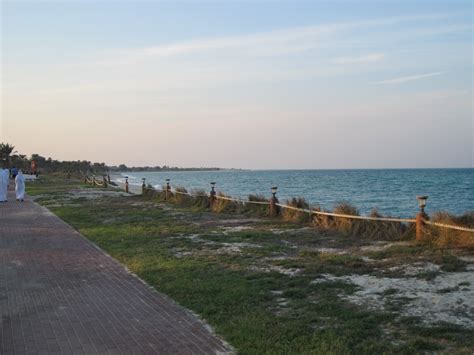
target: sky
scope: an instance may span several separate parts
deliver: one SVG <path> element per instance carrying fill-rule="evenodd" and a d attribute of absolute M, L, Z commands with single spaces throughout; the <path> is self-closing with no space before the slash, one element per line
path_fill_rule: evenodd
<path fill-rule="evenodd" d="M 473 107 L 473 9 L 471 1 L 444 0 L 326 1 L 121 1 L 107 0 L 5 1 L 1 1 L 1 91 L 0 142 L 10 142 L 23 154 L 35 153 L 61 160 L 87 160 L 132 166 L 157 165 L 262 169 L 312 169 L 473 167 L 474 145 Z"/>

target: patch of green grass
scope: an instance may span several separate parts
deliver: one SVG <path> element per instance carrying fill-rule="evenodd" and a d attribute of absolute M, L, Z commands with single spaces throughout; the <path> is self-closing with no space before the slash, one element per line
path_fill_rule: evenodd
<path fill-rule="evenodd" d="M 443 255 L 442 258 L 441 270 L 448 272 L 450 272 L 465 271 L 465 270 L 467 263 L 463 261 L 457 257 L 453 255 Z"/>
<path fill-rule="evenodd" d="M 472 330 L 464 328 L 460 326 L 448 323 L 443 323 L 441 322 L 436 325 L 428 327 L 411 324 L 408 326 L 408 330 L 414 335 L 421 337 L 425 339 L 429 339 L 434 342 L 438 342 L 442 341 L 447 342 L 451 342 L 457 344 L 460 348 L 460 350 L 474 347 L 474 333 Z"/>
<path fill-rule="evenodd" d="M 299 254 L 300 257 L 274 261 L 274 264 L 288 268 L 294 268 L 303 269 L 305 274 L 316 278 L 318 275 L 327 273 L 339 276 L 351 274 L 360 274 L 371 273 L 376 266 L 365 263 L 360 257 L 345 254 L 343 255 L 327 254 L 316 252 L 303 250 Z"/>
<path fill-rule="evenodd" d="M 393 288 L 389 288 L 383 291 L 383 293 L 384 296 L 387 296 L 396 294 L 398 292 L 397 289 Z"/>
<path fill-rule="evenodd" d="M 410 347 L 415 349 L 419 351 L 430 351 L 430 352 L 443 349 L 441 345 L 436 343 L 432 341 L 428 341 L 422 338 L 415 338 L 417 339 L 410 340 L 408 344 L 406 344 Z"/>
<path fill-rule="evenodd" d="M 377 260 L 390 258 L 409 257 L 422 255 L 427 249 L 421 246 L 417 245 L 413 245 L 403 246 L 396 245 L 379 251 L 375 251 L 368 253 L 369 257 Z"/>
<path fill-rule="evenodd" d="M 425 271 L 427 272 L 418 273 L 420 274 L 416 275 L 417 278 L 422 279 L 429 281 L 433 280 L 441 273 L 438 271 Z"/>
<path fill-rule="evenodd" d="M 26 182 L 26 191 L 28 195 L 32 196 L 36 196 L 44 194 L 55 194 L 67 191 L 71 189 L 80 187 L 84 186 L 79 179 L 73 179 L 69 180 L 55 176 L 51 175 L 42 175 L 38 180 L 30 181 Z"/>
<path fill-rule="evenodd" d="M 449 287 L 438 290 L 437 293 L 442 294 L 447 293 L 454 292 L 459 290 L 459 287 L 455 286 L 457 287 Z"/>

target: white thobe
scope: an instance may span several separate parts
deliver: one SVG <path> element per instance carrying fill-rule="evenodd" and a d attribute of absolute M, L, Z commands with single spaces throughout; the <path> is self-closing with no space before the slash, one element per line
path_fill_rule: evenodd
<path fill-rule="evenodd" d="M 0 169 L 0 202 L 4 202 L 7 201 L 7 197 L 8 181 L 8 176 L 5 172 L 7 171 L 4 169 Z"/>
<path fill-rule="evenodd" d="M 15 181 L 15 185 L 16 199 L 19 200 L 24 200 L 25 190 L 25 180 L 23 175 L 21 172 L 16 176 Z"/>
<path fill-rule="evenodd" d="M 10 173 L 9 169 L 4 169 L 5 174 L 7 181 L 7 190 L 10 185 Z"/>

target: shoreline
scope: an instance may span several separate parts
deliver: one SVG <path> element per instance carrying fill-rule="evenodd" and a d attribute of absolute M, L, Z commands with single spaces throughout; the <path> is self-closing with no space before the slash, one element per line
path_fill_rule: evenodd
<path fill-rule="evenodd" d="M 250 195 L 257 195 L 267 198 L 271 197 L 271 186 L 278 186 L 277 197 L 282 202 L 296 198 L 302 198 L 310 205 L 328 210 L 343 202 L 347 202 L 355 206 L 363 214 L 369 215 L 374 209 L 385 215 L 412 218 L 418 211 L 417 195 L 428 195 L 427 212 L 445 211 L 451 214 L 458 215 L 474 212 L 474 204 L 469 194 L 474 176 L 474 169 L 452 169 L 439 172 L 431 170 L 375 171 L 371 170 L 329 171 L 229 171 L 222 170 L 217 172 L 161 172 L 135 173 L 131 174 L 116 172 L 112 174 L 113 180 L 123 186 L 125 174 L 129 176 L 129 186 L 142 187 L 142 178 L 146 178 L 146 185 L 161 190 L 166 183 L 166 178 L 170 178 L 171 188 L 184 187 L 187 191 L 200 190 L 209 193 L 211 189 L 210 182 L 216 181 L 216 191 L 236 198 L 245 199 Z"/>

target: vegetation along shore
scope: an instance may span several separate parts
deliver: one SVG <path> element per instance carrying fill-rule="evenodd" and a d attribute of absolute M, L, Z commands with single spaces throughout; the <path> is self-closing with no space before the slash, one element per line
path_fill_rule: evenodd
<path fill-rule="evenodd" d="M 270 217 L 267 200 L 256 195 L 249 198 L 266 204 L 245 204 L 219 198 L 211 204 L 208 191 L 193 191 L 194 197 L 189 196 L 184 188 L 177 188 L 173 191 L 155 190 L 145 186 L 144 194 L 126 194 L 123 189 L 85 185 L 83 177 L 74 175 L 68 180 L 65 174 L 48 174 L 27 185 L 28 193 L 151 285 L 208 321 L 220 335 L 241 354 L 366 353 L 405 353 L 440 352 L 473 353 L 474 318 L 472 313 L 474 296 L 474 242 L 472 234 L 460 231 L 448 231 L 428 226 L 423 239 L 416 241 L 413 224 L 385 223 L 331 218 L 312 218 L 298 211 L 284 210 L 276 217 Z M 457 217 L 440 214 L 431 218 L 473 228 L 473 214 Z M 340 205 L 338 211 L 349 214 L 357 212 L 351 205 Z M 304 199 L 295 199 L 284 203 L 306 208 Z"/>

